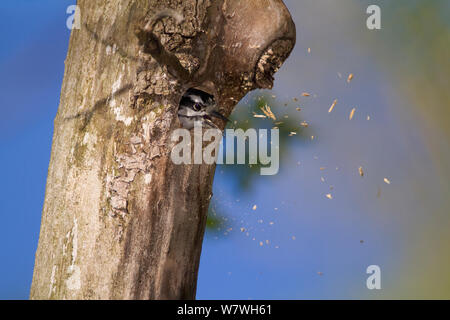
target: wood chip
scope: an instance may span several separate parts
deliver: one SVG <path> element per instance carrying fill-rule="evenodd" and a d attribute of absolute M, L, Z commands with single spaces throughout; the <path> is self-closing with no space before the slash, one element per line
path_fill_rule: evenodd
<path fill-rule="evenodd" d="M 254 114 L 254 118 L 266 118 L 266 116 L 264 115 Z"/>
<path fill-rule="evenodd" d="M 350 73 L 347 79 L 347 82 L 350 83 L 354 77 L 355 76 L 351 73 Z"/>
<path fill-rule="evenodd" d="M 352 120 L 354 116 L 356 109 L 357 108 L 353 108 L 350 113 L 349 118 L 349 120 Z"/>
<path fill-rule="evenodd" d="M 386 178 L 384 178 L 384 182 L 387 184 L 391 184 L 390 180 Z"/>
<path fill-rule="evenodd" d="M 306 128 L 310 125 L 305 121 L 304 121 L 300 123 L 301 126 L 305 128 Z"/>
<path fill-rule="evenodd" d="M 337 99 L 335 99 L 332 104 L 330 108 L 329 109 L 328 113 L 331 113 L 336 105 L 337 103 Z"/>
<path fill-rule="evenodd" d="M 326 197 L 329 199 L 333 199 L 332 195 L 331 194 L 327 194 Z"/>
<path fill-rule="evenodd" d="M 252 209 L 252 210 L 256 210 L 257 209 L 257 205 L 255 204 Z"/>
<path fill-rule="evenodd" d="M 290 137 L 295 135 L 298 133 L 294 132 L 290 132 L 289 137 L 290 135 Z"/>
<path fill-rule="evenodd" d="M 262 112 L 268 117 L 275 121 L 276 121 L 276 117 L 275 116 L 268 105 L 267 104 L 263 107 L 261 107 Z"/>
<path fill-rule="evenodd" d="M 362 167 L 360 166 L 358 169 L 360 176 L 363 177 L 364 176 L 364 172 Z"/>
<path fill-rule="evenodd" d="M 311 48 L 308 48 L 308 53 L 311 53 Z"/>
<path fill-rule="evenodd" d="M 306 97 L 310 97 L 310 94 L 306 92 L 305 92 L 301 94 L 303 95 L 301 96 Z"/>

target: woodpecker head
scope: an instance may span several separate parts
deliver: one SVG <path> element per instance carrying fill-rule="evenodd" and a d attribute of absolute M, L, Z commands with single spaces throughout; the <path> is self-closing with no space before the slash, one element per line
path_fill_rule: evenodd
<path fill-rule="evenodd" d="M 202 127 L 218 128 L 210 119 L 213 117 L 220 119 L 226 122 L 230 121 L 220 113 L 218 111 L 218 107 L 213 96 L 203 91 L 192 88 L 186 91 L 181 100 L 178 111 L 178 115 L 180 122 L 185 129 L 192 129 L 197 121 Z"/>

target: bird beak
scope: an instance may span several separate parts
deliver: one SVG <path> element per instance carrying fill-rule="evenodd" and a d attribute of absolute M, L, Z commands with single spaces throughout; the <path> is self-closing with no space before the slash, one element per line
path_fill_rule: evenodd
<path fill-rule="evenodd" d="M 230 121 L 227 117 L 224 116 L 220 113 L 216 111 L 213 111 L 211 114 L 211 116 L 215 117 L 222 120 L 226 122 L 226 123 Z"/>

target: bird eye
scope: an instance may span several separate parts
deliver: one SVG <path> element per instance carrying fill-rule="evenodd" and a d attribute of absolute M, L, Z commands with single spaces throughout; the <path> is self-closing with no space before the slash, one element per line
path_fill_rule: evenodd
<path fill-rule="evenodd" d="M 197 103 L 193 106 L 194 111 L 200 111 L 201 109 L 201 105 Z"/>

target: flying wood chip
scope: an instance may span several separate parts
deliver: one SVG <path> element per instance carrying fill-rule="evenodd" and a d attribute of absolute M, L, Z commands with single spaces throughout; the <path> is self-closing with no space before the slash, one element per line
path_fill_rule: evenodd
<path fill-rule="evenodd" d="M 267 104 L 263 107 L 261 107 L 262 112 L 268 117 L 275 121 L 276 121 L 276 117 L 275 116 L 268 105 Z"/>
<path fill-rule="evenodd" d="M 334 100 L 331 106 L 328 111 L 328 113 L 331 113 L 336 105 L 337 104 L 337 100 L 338 99 Z"/>
<path fill-rule="evenodd" d="M 357 109 L 353 108 L 350 113 L 349 118 L 349 120 L 352 120 L 354 116 L 356 110 Z"/>
<path fill-rule="evenodd" d="M 347 82 L 350 83 L 354 77 L 355 76 L 351 73 L 351 75 L 350 73 L 347 79 Z"/>
<path fill-rule="evenodd" d="M 304 121 L 300 123 L 301 126 L 305 128 L 309 126 L 310 125 L 306 122 Z"/>

